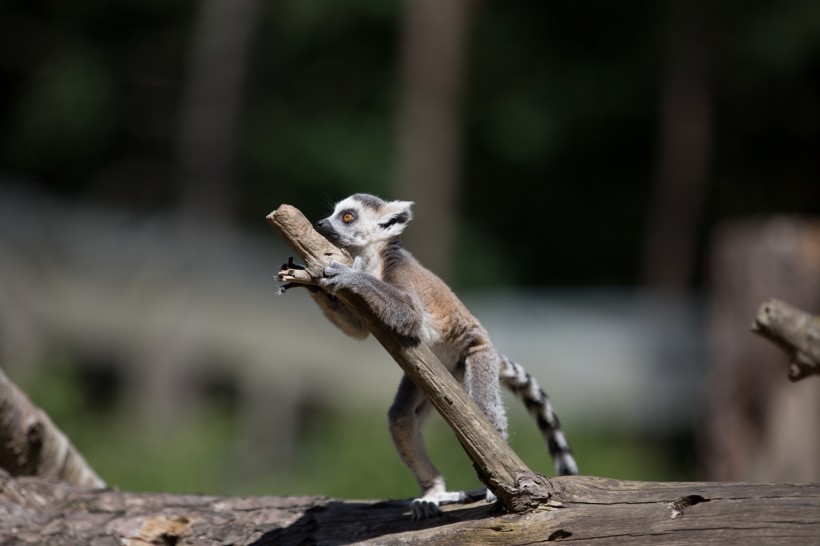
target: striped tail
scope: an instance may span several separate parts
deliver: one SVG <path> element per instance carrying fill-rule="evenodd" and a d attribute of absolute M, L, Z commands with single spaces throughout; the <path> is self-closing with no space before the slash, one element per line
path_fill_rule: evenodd
<path fill-rule="evenodd" d="M 548 450 L 554 461 L 556 470 L 559 475 L 573 475 L 578 474 L 578 468 L 570 447 L 561 428 L 559 419 L 554 412 L 548 396 L 533 377 L 519 364 L 509 360 L 506 356 L 501 356 L 500 380 L 525 404 L 527 409 L 534 418 L 547 444 Z"/>

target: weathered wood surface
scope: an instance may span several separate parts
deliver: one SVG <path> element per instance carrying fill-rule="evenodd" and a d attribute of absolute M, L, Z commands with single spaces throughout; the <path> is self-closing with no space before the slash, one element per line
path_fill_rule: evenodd
<path fill-rule="evenodd" d="M 93 470 L 64 434 L 58 429 L 44 412 L 33 404 L 25 394 L 0 370 L 0 467 L 16 475 L 33 475 L 58 479 L 80 485 L 101 487 L 106 484 Z"/>
<path fill-rule="evenodd" d="M 321 497 L 230 497 L 133 493 L 85 488 L 33 478 L 12 478 L 0 471 L 0 544 L 106 545 L 111 544 L 239 545 L 448 544 L 495 544 L 518 545 L 568 541 L 593 544 L 818 544 L 820 540 L 820 484 L 794 485 L 761 485 L 738 483 L 662 483 L 628 482 L 592 477 L 562 477 L 551 479 L 552 505 L 525 514 L 502 514 L 498 508 L 482 501 L 468 505 L 445 506 L 443 517 L 418 522 L 410 520 L 408 501 L 345 501 Z"/>
<path fill-rule="evenodd" d="M 549 495 L 545 478 L 531 471 L 497 432 L 466 393 L 463 388 L 438 360 L 429 348 L 418 340 L 400 336 L 382 324 L 371 312 L 368 305 L 358 296 L 346 290 L 340 290 L 335 295 L 359 313 L 372 333 L 410 378 L 426 396 L 454 432 L 473 463 L 480 478 L 493 492 L 508 510 L 516 512 L 534 507 L 547 501 Z M 349 264 L 351 259 L 314 230 L 311 224 L 298 209 L 289 205 L 282 205 L 268 216 L 268 220 L 304 262 L 311 277 L 320 278 L 325 266 L 334 260 Z M 306 282 L 299 270 L 285 269 L 280 274 L 280 279 L 286 282 Z"/>

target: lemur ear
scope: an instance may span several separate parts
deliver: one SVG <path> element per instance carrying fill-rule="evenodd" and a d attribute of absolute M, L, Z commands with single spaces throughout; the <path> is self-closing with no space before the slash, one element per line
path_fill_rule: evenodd
<path fill-rule="evenodd" d="M 381 221 L 379 223 L 380 227 L 400 233 L 413 216 L 411 207 L 414 203 L 410 201 L 391 201 L 386 203 L 383 208 Z"/>

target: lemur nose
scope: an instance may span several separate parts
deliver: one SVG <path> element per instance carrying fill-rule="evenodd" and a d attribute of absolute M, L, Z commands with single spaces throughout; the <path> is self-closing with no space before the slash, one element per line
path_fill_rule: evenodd
<path fill-rule="evenodd" d="M 315 225 L 316 228 L 319 228 L 323 226 L 325 222 L 325 220 L 320 220 L 316 222 Z"/>

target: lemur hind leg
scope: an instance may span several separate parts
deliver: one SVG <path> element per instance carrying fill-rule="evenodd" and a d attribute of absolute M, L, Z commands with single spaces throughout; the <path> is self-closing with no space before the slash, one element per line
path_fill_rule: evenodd
<path fill-rule="evenodd" d="M 506 413 L 501 396 L 499 382 L 499 373 L 500 359 L 493 346 L 488 342 L 478 342 L 467 350 L 464 369 L 464 385 L 468 395 L 473 400 L 495 428 L 502 438 L 507 439 L 507 420 Z"/>
<path fill-rule="evenodd" d="M 499 371 L 500 359 L 493 346 L 488 342 L 481 342 L 468 349 L 464 369 L 464 385 L 468 394 L 475 402 L 502 438 L 507 439 L 507 420 L 506 413 L 501 396 L 499 382 Z M 484 495 L 487 502 L 494 502 L 497 497 L 487 488 Z"/>
<path fill-rule="evenodd" d="M 468 497 L 462 492 L 447 492 L 445 486 L 444 479 L 431 461 L 421 434 L 420 425 L 431 409 L 430 403 L 423 394 L 408 377 L 404 376 L 401 381 L 396 396 L 388 414 L 391 435 L 400 457 L 413 473 L 423 494 L 411 502 L 412 518 L 418 521 L 441 514 L 440 505 L 465 501 Z"/>

